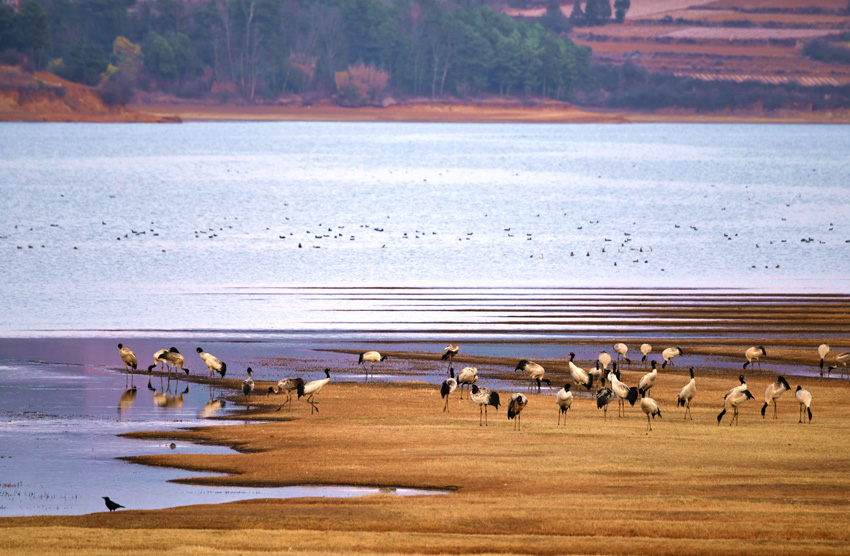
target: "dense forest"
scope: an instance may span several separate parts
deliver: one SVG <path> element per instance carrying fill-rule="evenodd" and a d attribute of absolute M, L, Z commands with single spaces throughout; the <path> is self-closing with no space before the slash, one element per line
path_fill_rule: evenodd
<path fill-rule="evenodd" d="M 379 101 L 387 93 L 436 97 L 445 95 L 464 96 L 486 93 L 539 96 L 565 99 L 592 86 L 589 49 L 578 47 L 565 35 L 557 35 L 536 22 L 517 20 L 495 12 L 484 2 L 445 2 L 434 0 L 215 0 L 188 2 L 174 0 L 24 0 L 17 15 L 7 6 L 0 7 L 0 49 L 23 51 L 35 65 L 77 82 L 96 85 L 106 77 L 115 83 L 149 90 L 158 88 L 187 98 L 213 94 L 223 99 L 238 97 L 251 101 L 293 93 L 335 94 L 350 104 Z"/>
<path fill-rule="evenodd" d="M 328 96 L 344 106 L 379 104 L 390 96 L 469 99 L 488 95 L 558 99 L 593 107 L 653 109 L 675 107 L 705 111 L 758 107 L 766 110 L 850 108 L 850 87 L 819 88 L 757 83 L 707 82 L 648 72 L 634 65 L 592 65 L 590 48 L 575 45 L 569 37 L 573 25 L 593 25 L 621 22 L 630 4 L 628 0 L 598 0 L 576 1 L 570 18 L 565 16 L 554 1 L 539 19 L 515 19 L 494 11 L 486 0 L 22 0 L 16 8 L 0 3 L 0 62 L 51 71 L 70 80 L 98 87 L 101 97 L 110 104 L 126 104 L 137 90 L 161 91 L 186 98 L 214 98 L 221 101 L 264 102 L 295 94 L 305 103 Z"/>

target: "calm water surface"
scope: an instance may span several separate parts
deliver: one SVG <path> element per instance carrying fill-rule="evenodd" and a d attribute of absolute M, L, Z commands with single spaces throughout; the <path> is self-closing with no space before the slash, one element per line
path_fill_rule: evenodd
<path fill-rule="evenodd" d="M 310 123 L 196 123 L 180 125 L 108 124 L 26 124 L 0 123 L 0 263 L 4 292 L 0 302 L 0 327 L 13 333 L 65 329 L 230 329 L 326 328 L 322 320 L 310 315 L 312 306 L 290 297 L 257 294 L 257 288 L 286 286 L 645 287 L 744 287 L 782 291 L 850 291 L 850 157 L 850 133 L 846 126 L 792 125 L 554 125 Z M 247 286 L 249 295 L 230 295 Z"/>

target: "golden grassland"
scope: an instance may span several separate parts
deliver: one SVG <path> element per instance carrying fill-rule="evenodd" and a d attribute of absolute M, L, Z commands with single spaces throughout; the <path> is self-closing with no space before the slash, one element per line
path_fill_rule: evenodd
<path fill-rule="evenodd" d="M 730 413 L 717 425 L 723 394 L 737 383 L 738 370 L 698 369 L 692 422 L 675 404 L 676 394 L 688 379 L 684 365 L 662 371 L 652 395 L 663 411 L 649 432 L 645 415 L 635 405 L 620 419 L 615 405 L 609 408 L 607 422 L 587 393 L 577 398 L 564 426 L 558 426 L 554 393 L 567 379 L 561 368 L 548 372 L 554 388 L 532 395 L 522 417 L 522 431 L 514 431 L 504 407 L 489 410 L 489 427 L 480 427 L 478 406 L 454 393 L 447 415 L 435 384 L 338 382 L 333 380 L 317 397 L 320 413 L 312 415 L 303 400 L 278 412 L 281 396 L 252 395 L 249 423 L 173 432 L 166 436 L 235 446 L 241 453 L 228 455 L 175 454 L 130 458 L 139 463 L 222 473 L 190 482 L 218 485 L 348 484 L 449 489 L 451 494 L 404 497 L 387 494 L 345 499 L 271 499 L 150 511 L 125 510 L 77 516 L 7 518 L 0 520 L 0 554 L 113 554 L 117 553 L 244 554 L 271 552 L 365 554 L 719 554 L 847 554 L 850 537 L 850 408 L 847 399 L 850 387 L 844 380 L 790 377 L 792 389 L 801 383 L 814 395 L 812 424 L 798 424 L 798 405 L 791 391 L 780 397 L 778 419 L 760 417 L 764 388 L 776 378 L 770 371 L 746 371 L 754 399 L 742 406 L 739 426 L 729 426 Z M 634 365 L 624 371 L 623 380 L 634 386 L 646 370 Z M 132 435 L 141 438 L 163 438 L 154 432 Z M 501 391 L 503 403 L 516 390 Z M 256 392 L 263 393 L 269 384 L 258 383 Z M 456 369 L 468 363 L 458 356 Z M 494 361 L 505 368 L 514 361 Z"/>

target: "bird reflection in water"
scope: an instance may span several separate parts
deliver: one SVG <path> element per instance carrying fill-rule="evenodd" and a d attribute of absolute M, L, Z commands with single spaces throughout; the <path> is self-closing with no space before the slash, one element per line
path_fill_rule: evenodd
<path fill-rule="evenodd" d="M 156 406 L 169 409 L 181 409 L 184 404 L 184 395 L 189 392 L 189 388 L 188 383 L 183 391 L 176 395 L 172 395 L 171 390 L 171 380 L 169 379 L 166 387 L 162 386 L 162 377 L 159 391 L 152 386 L 150 379 L 146 388 L 153 392 L 153 401 Z M 179 381 L 175 381 L 175 393 L 178 389 Z"/>
<path fill-rule="evenodd" d="M 199 414 L 199 418 L 209 418 L 215 416 L 226 404 L 224 400 L 220 399 L 215 399 L 215 393 L 212 385 L 210 385 L 209 396 L 209 401 L 204 405 Z"/>
<path fill-rule="evenodd" d="M 137 390 L 135 386 L 133 386 L 122 393 L 119 399 L 118 406 L 119 417 L 121 412 L 128 410 L 132 407 L 135 402 L 137 395 Z"/>

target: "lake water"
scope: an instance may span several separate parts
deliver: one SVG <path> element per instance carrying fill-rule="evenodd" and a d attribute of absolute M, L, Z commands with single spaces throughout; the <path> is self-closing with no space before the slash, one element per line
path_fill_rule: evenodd
<path fill-rule="evenodd" d="M 439 352 L 449 334 L 469 332 L 482 340 L 594 337 L 607 332 L 615 321 L 623 339 L 653 332 L 652 322 L 625 319 L 611 301 L 640 304 L 655 287 L 677 297 L 677 303 L 726 302 L 742 292 L 850 293 L 850 135 L 846 126 L 786 125 L 571 125 L 306 123 L 194 123 L 181 125 L 0 123 L 0 406 L 4 412 L 0 430 L 0 515 L 102 511 L 103 494 L 136 508 L 163 507 L 163 491 L 172 505 L 283 495 L 266 489 L 205 489 L 166 482 L 190 473 L 131 465 L 114 459 L 118 456 L 179 451 L 222 453 L 225 448 L 128 440 L 115 435 L 134 430 L 163 430 L 206 423 L 203 407 L 220 394 L 198 385 L 137 381 L 134 399 L 117 365 L 117 340 L 132 345 L 145 367 L 152 351 L 177 343 L 196 372 L 195 343 L 244 364 L 284 354 L 341 367 L 340 379 L 361 377 L 349 355 L 312 352 L 323 347 L 358 349 L 363 343 L 429 341 L 418 347 Z M 464 353 L 500 357 L 516 356 L 516 344 L 464 343 Z M 684 324 L 673 331 L 678 337 L 722 333 L 721 323 L 694 331 Z M 530 357 L 563 357 L 563 347 L 539 344 Z M 255 365 L 258 380 L 274 380 L 282 370 Z M 560 315 L 532 313 L 554 302 L 569 308 Z M 592 358 L 599 346 L 576 346 L 579 358 Z M 406 378 L 438 381 L 443 369 Z M 29 337 L 53 337 L 49 352 Z"/>
<path fill-rule="evenodd" d="M 5 286 L 0 302 L 0 329 L 22 336 L 68 330 L 229 330 L 327 328 L 325 322 L 310 315 L 316 300 L 272 295 L 265 288 L 287 286 L 490 287 L 742 287 L 773 291 L 850 291 L 850 133 L 847 126 L 694 124 L 616 125 L 313 123 L 96 124 L 0 124 L 0 278 Z"/>

